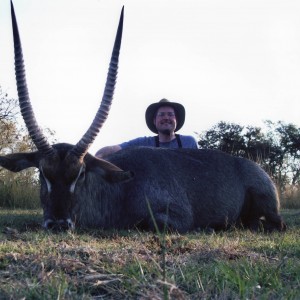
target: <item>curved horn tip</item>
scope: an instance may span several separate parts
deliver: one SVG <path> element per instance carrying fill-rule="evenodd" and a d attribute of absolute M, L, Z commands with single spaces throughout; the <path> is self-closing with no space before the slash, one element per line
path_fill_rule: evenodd
<path fill-rule="evenodd" d="M 14 12 L 14 8 L 13 1 L 12 0 L 10 1 L 11 7 L 11 14 L 15 15 L 13 14 L 16 14 Z"/>
<path fill-rule="evenodd" d="M 11 14 L 14 15 L 15 15 L 14 11 L 14 7 L 13 2 L 12 0 L 10 1 L 11 7 Z"/>
<path fill-rule="evenodd" d="M 104 92 L 100 106 L 92 123 L 92 124 L 78 143 L 74 147 L 71 152 L 78 157 L 82 157 L 86 154 L 88 149 L 96 137 L 105 121 L 107 118 L 113 96 L 114 88 L 116 81 L 118 65 L 119 55 L 121 46 L 123 27 L 124 11 L 124 7 L 123 5 L 119 21 L 111 58 Z"/>
<path fill-rule="evenodd" d="M 120 19 L 121 17 L 122 21 L 123 23 L 124 11 L 124 4 L 122 7 Z"/>

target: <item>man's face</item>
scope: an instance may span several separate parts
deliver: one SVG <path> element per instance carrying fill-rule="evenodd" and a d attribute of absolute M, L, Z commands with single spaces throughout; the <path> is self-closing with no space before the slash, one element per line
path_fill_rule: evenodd
<path fill-rule="evenodd" d="M 163 106 L 158 109 L 154 118 L 154 124 L 156 127 L 159 133 L 168 134 L 168 135 L 173 134 L 176 128 L 177 124 L 174 108 L 167 106 Z"/>

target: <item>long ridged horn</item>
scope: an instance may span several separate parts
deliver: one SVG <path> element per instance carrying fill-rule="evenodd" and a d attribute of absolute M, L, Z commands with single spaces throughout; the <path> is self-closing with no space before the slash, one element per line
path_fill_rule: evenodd
<path fill-rule="evenodd" d="M 121 44 L 123 26 L 124 6 L 123 7 L 121 13 L 118 27 L 113 49 L 110 63 L 104 92 L 100 106 L 92 123 L 89 128 L 78 143 L 74 147 L 71 151 L 73 154 L 79 158 L 83 158 L 96 137 L 108 116 L 113 97 L 116 80 L 118 67 L 119 55 Z"/>
<path fill-rule="evenodd" d="M 14 45 L 15 65 L 15 71 L 19 102 L 21 113 L 27 128 L 30 136 L 38 150 L 47 156 L 54 154 L 55 152 L 51 145 L 48 142 L 38 125 L 34 114 L 30 100 L 27 86 L 24 62 L 21 43 L 20 39 L 19 32 L 13 5 L 11 0 L 11 12 L 13 32 Z"/>

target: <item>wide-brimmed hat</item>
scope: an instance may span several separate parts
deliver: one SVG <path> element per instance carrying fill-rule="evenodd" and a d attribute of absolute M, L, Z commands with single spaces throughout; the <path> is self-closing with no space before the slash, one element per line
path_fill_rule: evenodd
<path fill-rule="evenodd" d="M 148 127 L 152 132 L 157 133 L 158 133 L 153 121 L 156 113 L 159 108 L 164 106 L 168 106 L 173 108 L 175 113 L 177 124 L 176 129 L 175 127 L 175 132 L 179 130 L 183 125 L 185 120 L 185 110 L 184 106 L 178 103 L 169 101 L 170 100 L 165 99 L 161 99 L 159 102 L 149 105 L 146 111 L 145 115 L 146 123 Z"/>

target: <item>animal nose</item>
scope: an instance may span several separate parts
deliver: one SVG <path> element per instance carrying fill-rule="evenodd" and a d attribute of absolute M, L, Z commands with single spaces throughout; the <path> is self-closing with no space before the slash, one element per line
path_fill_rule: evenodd
<path fill-rule="evenodd" d="M 61 231 L 72 230 L 75 228 L 74 224 L 70 219 L 62 220 L 53 220 L 49 219 L 45 221 L 43 227 L 46 229 L 54 231 Z"/>

